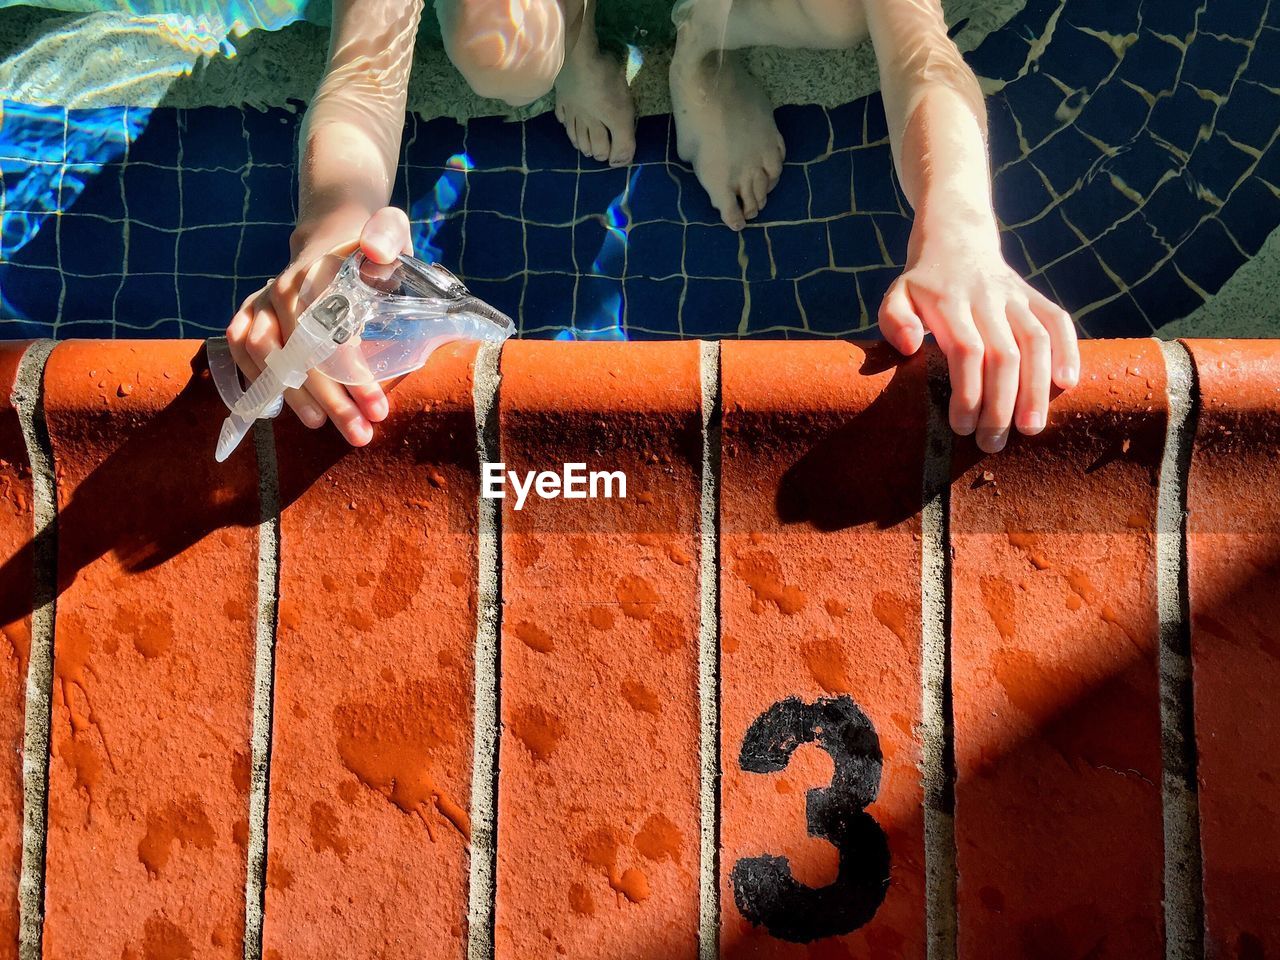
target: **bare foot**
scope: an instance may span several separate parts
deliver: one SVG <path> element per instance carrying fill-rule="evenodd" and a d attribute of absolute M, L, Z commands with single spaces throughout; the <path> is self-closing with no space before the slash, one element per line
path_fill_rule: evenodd
<path fill-rule="evenodd" d="M 679 156 L 692 164 L 695 172 L 727 226 L 739 231 L 764 208 L 768 193 L 774 188 L 780 175 L 785 154 L 784 142 L 773 120 L 772 106 L 757 80 L 747 71 L 738 53 L 731 51 L 706 53 L 690 41 L 682 55 L 682 29 L 671 65 L 670 82 Z"/>
<path fill-rule="evenodd" d="M 568 55 L 555 83 L 557 117 L 564 126 L 573 145 L 584 154 L 600 161 L 608 161 L 611 166 L 625 166 L 632 161 L 635 150 L 635 111 L 626 81 L 624 66 L 617 58 L 600 51 L 593 36 L 584 32 Z"/>

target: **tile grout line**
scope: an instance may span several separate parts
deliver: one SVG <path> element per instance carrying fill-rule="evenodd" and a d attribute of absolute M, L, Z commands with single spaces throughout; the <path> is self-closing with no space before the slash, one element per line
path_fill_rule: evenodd
<path fill-rule="evenodd" d="M 956 889 L 957 875 L 954 830 L 954 755 L 950 684 L 951 574 L 949 532 L 949 489 L 952 437 L 947 418 L 946 363 L 939 351 L 927 353 L 928 377 L 926 442 L 921 519 L 922 733 L 924 808 L 926 948 L 928 960 L 953 960 L 956 955 Z"/>
<path fill-rule="evenodd" d="M 1187 488 L 1198 407 L 1198 393 L 1194 368 L 1186 348 L 1179 342 L 1160 342 L 1167 374 L 1168 425 L 1157 493 L 1156 585 L 1160 643 L 1159 664 L 1163 768 L 1162 773 L 1162 802 L 1164 837 L 1164 871 L 1165 955 L 1168 960 L 1189 960 L 1203 956 L 1203 901 L 1194 725 L 1186 537 Z"/>
<path fill-rule="evenodd" d="M 478 565 L 477 623 L 475 647 L 474 720 L 471 810 L 472 826 L 467 934 L 467 960 L 489 960 L 495 955 L 494 926 L 496 907 L 497 806 L 499 763 L 501 579 L 501 500 L 478 497 Z M 485 344 L 480 347 L 474 364 L 473 392 L 479 463 L 500 461 L 498 408 L 500 381 L 500 346 Z"/>
<path fill-rule="evenodd" d="M 274 437 L 271 421 L 257 421 L 253 430 L 258 476 L 260 519 L 258 529 L 257 598 L 251 739 L 251 776 L 245 893 L 244 960 L 261 960 L 263 931 L 274 682 L 276 628 L 278 620 L 280 543 L 280 497 Z"/>
<path fill-rule="evenodd" d="M 700 530 L 700 612 L 698 640 L 700 740 L 700 897 L 699 960 L 717 960 L 719 951 L 720 899 L 719 895 L 720 783 L 720 609 L 719 605 L 720 547 L 719 509 L 721 450 L 721 378 L 719 341 L 700 341 L 701 408 L 703 439 L 701 481 Z"/>
<path fill-rule="evenodd" d="M 51 339 L 34 342 L 22 356 L 11 400 L 17 409 L 31 469 L 33 502 L 33 585 L 31 635 L 26 683 L 23 758 L 23 825 L 18 895 L 19 915 L 18 947 L 20 960 L 38 960 L 42 955 L 43 914 L 55 615 L 57 590 L 57 500 L 55 464 L 45 418 L 43 377 L 47 360 L 56 344 Z"/>

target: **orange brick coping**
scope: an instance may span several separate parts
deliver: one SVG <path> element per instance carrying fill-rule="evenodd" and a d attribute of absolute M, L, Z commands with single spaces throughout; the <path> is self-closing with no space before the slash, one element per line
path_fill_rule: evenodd
<path fill-rule="evenodd" d="M 882 345 L 800 342 L 453 345 L 392 389 L 392 415 L 362 451 L 282 416 L 221 466 L 211 457 L 222 414 L 198 341 L 0 344 L 0 686 L 0 956 L 91 958 L 723 958 L 1262 957 L 1279 952 L 1280 606 L 1280 341 L 1085 342 L 1083 384 L 1053 401 L 1047 431 L 989 457 L 945 429 L 945 369 L 936 353 L 904 361 Z M 501 461 L 521 475 L 574 462 L 627 475 L 625 499 L 485 499 L 481 464 Z"/>

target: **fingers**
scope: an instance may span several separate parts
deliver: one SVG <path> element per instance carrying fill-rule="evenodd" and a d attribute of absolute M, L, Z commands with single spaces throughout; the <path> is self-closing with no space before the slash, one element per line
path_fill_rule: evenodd
<path fill-rule="evenodd" d="M 948 362 L 952 390 L 949 409 L 949 419 L 952 429 L 959 435 L 966 436 L 975 432 L 982 403 L 983 391 L 983 342 L 974 324 L 972 311 L 968 303 L 960 300 L 942 300 L 933 304 L 928 311 L 927 322 Z"/>
<path fill-rule="evenodd" d="M 346 440 L 353 446 L 363 446 L 371 441 L 373 434 L 372 425 L 345 387 L 313 369 L 308 375 L 306 386 L 308 392 L 321 406 Z"/>
<path fill-rule="evenodd" d="M 982 404 L 975 438 L 980 449 L 988 453 L 996 453 L 1003 449 L 1007 442 L 1018 396 L 1021 365 L 1021 353 L 1001 304 L 991 302 L 975 306 L 974 321 L 983 342 L 982 377 Z"/>
<path fill-rule="evenodd" d="M 1076 332 L 1070 315 L 1051 300 L 1028 285 L 1031 311 L 1043 326 L 1050 339 L 1052 359 L 1052 380 L 1061 389 L 1068 389 L 1079 383 L 1080 371 L 1080 358 Z"/>
<path fill-rule="evenodd" d="M 256 367 L 250 375 L 256 377 L 265 366 L 268 354 L 281 345 L 278 320 L 269 303 L 261 303 L 255 311 L 254 320 L 245 344 L 246 354 Z M 313 429 L 321 427 L 325 422 L 325 413 L 305 389 L 290 389 L 285 392 L 285 401 L 305 425 Z"/>
<path fill-rule="evenodd" d="M 381 385 L 375 383 L 370 385 L 348 386 L 346 390 L 355 402 L 362 415 L 373 424 L 385 420 L 389 412 L 389 405 L 387 397 Z"/>
<path fill-rule="evenodd" d="M 905 356 L 913 355 L 920 347 L 923 341 L 924 331 L 923 323 L 917 314 L 909 296 L 905 280 L 900 276 L 890 287 L 883 300 L 879 312 L 879 322 L 882 333 L 892 346 Z"/>
<path fill-rule="evenodd" d="M 405 212 L 397 207 L 385 207 L 370 216 L 360 235 L 360 247 L 366 256 L 377 263 L 388 264 L 394 262 L 400 253 L 411 248 L 410 222 Z"/>
<path fill-rule="evenodd" d="M 1014 415 L 1014 425 L 1024 435 L 1033 435 L 1042 431 L 1047 421 L 1051 375 L 1051 339 L 1045 327 L 1025 304 L 1010 303 L 1007 309 L 1008 319 L 1021 356 L 1020 381 Z"/>

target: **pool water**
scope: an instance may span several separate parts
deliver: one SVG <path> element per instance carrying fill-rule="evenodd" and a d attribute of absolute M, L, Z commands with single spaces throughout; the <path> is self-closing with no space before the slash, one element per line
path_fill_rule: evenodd
<path fill-rule="evenodd" d="M 839 106 L 783 106 L 776 114 L 789 151 L 784 173 L 762 216 L 739 235 L 722 226 L 691 171 L 674 156 L 674 131 L 667 115 L 641 118 L 635 165 L 617 171 L 579 156 L 549 113 L 521 122 L 408 118 L 393 201 L 410 211 L 417 253 L 437 258 L 534 337 L 591 338 L 874 336 L 879 299 L 903 264 L 911 219 L 894 175 L 880 97 L 874 95 Z M 996 201 L 1009 263 L 1073 312 L 1089 336 L 1146 336 L 1193 313 L 1259 251 L 1280 222 L 1280 4 L 1277 0 L 1105 2 L 1094 0 L 1028 0 L 1023 10 L 968 57 L 987 87 Z M 284 265 L 297 200 L 293 165 L 302 104 L 267 109 L 130 107 L 71 110 L 5 101 L 0 133 L 0 336 L 194 337 L 219 331 L 243 298 Z"/>

